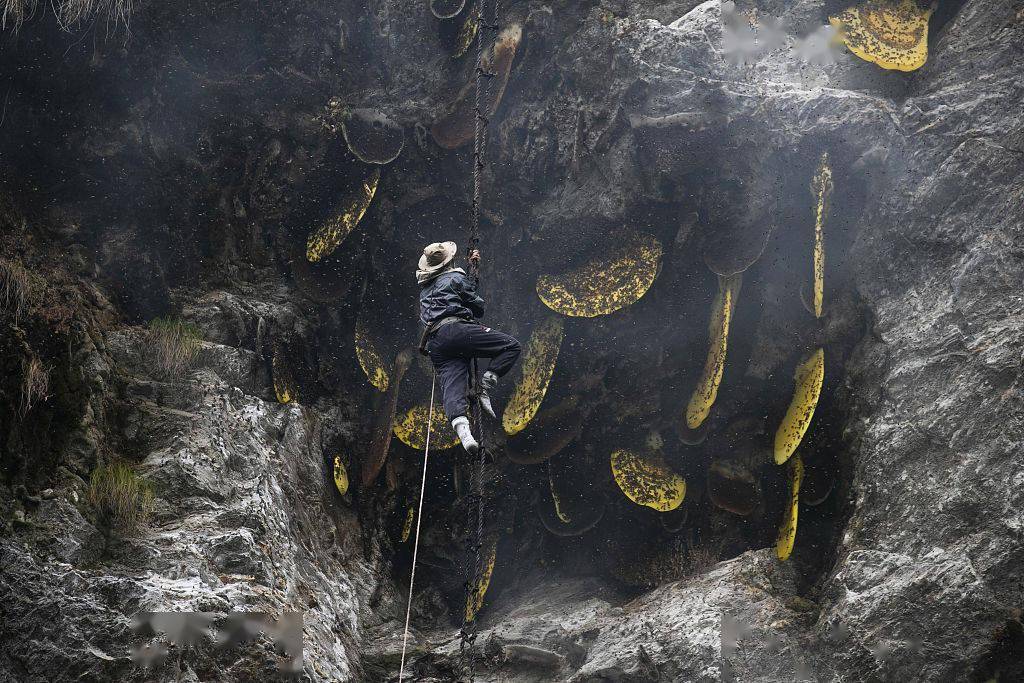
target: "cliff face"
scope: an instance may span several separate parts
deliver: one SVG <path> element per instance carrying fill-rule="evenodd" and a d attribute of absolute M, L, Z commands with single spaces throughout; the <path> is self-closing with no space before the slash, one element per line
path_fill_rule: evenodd
<path fill-rule="evenodd" d="M 1023 417 L 1021 406 L 1024 155 L 1024 4 L 1009 0 L 941 4 L 932 16 L 927 64 L 912 73 L 886 72 L 843 51 L 835 60 L 800 60 L 792 36 L 812 33 L 843 7 L 823 2 L 509 3 L 499 9 L 509 76 L 490 123 L 482 226 L 488 320 L 525 340 L 556 316 L 538 299 L 537 281 L 651 239 L 660 246 L 653 283 L 640 300 L 606 317 L 561 319 L 561 349 L 541 412 L 520 436 L 495 436 L 486 535 L 498 557 L 477 637 L 476 680 L 1014 680 L 1021 675 Z M 410 550 L 401 528 L 418 492 L 420 455 L 395 439 L 380 477 L 366 483 L 377 424 L 390 398 L 369 384 L 369 347 L 394 385 L 400 415 L 429 397 L 430 370 L 416 360 L 401 379 L 391 359 L 416 339 L 410 266 L 426 241 L 463 238 L 467 231 L 471 154 L 456 101 L 473 73 L 469 57 L 453 58 L 466 8 L 454 20 L 435 20 L 425 3 L 164 4 L 137 7 L 130 31 L 62 33 L 44 12 L 7 37 L 0 260 L 3 343 L 0 473 L 0 680 L 267 680 L 281 660 L 267 636 L 235 649 L 179 642 L 149 671 L 131 661 L 130 648 L 168 640 L 131 627 L 138 612 L 304 613 L 304 680 L 385 680 L 396 674 Z M 447 680 L 465 663 L 458 649 L 469 465 L 447 449 L 432 458 L 413 623 L 412 668 L 424 679 Z M 794 367 L 812 349 L 824 348 L 825 381 L 811 430 L 798 451 L 807 472 L 794 554 L 780 563 L 772 547 L 790 495 L 786 468 L 771 463 L 771 439 L 792 395 Z M 708 348 L 708 317 L 719 281 L 707 265 L 743 263 L 719 400 L 699 435 L 680 425 Z M 630 503 L 612 480 L 608 458 L 616 448 L 655 453 L 688 482 L 684 507 L 666 516 Z M 88 499 L 90 476 L 114 462 L 126 462 L 153 490 L 152 512 L 139 529 L 110 533 Z M 364 182 L 377 189 L 361 221 L 332 254 L 310 263 L 306 238 L 345 209 Z M 816 172 L 830 170 L 823 316 L 810 315 Z M 791 35 L 782 45 L 738 59 L 730 21 L 778 17 Z M 168 369 L 156 317 L 194 335 L 187 364 Z M 382 127 L 345 117 L 365 107 L 387 114 Z M 334 484 L 337 457 L 351 482 L 343 495 Z M 737 489 L 715 488 L 721 471 L 736 477 Z"/>

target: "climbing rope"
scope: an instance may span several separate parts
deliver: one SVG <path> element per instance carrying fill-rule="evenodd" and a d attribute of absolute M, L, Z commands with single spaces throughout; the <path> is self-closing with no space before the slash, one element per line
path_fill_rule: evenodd
<path fill-rule="evenodd" d="M 399 679 L 399 683 L 403 681 L 411 612 L 411 606 L 413 594 L 422 516 L 431 435 L 436 383 L 436 370 L 431 380 L 432 382 L 424 454 L 420 492 L 416 521 L 416 525 L 409 591 L 405 621 Z"/>
<path fill-rule="evenodd" d="M 462 625 L 460 631 L 460 653 L 464 670 L 468 668 L 468 681 L 472 683 L 475 679 L 476 660 L 474 647 L 476 638 L 475 613 L 471 617 L 469 607 L 480 580 L 485 504 L 484 477 L 485 473 L 486 451 L 480 402 L 481 391 L 477 361 L 473 359 L 471 367 L 471 388 L 473 424 L 479 435 L 479 458 L 472 488 L 476 506 L 475 536 L 471 544 L 472 564 L 465 586 L 465 602 Z M 469 255 L 478 248 L 480 240 L 480 221 L 482 201 L 482 180 L 487 144 L 489 113 L 484 110 L 485 102 L 489 102 L 489 84 L 495 74 L 486 70 L 484 62 L 485 41 L 493 45 L 494 35 L 498 28 L 496 18 L 497 10 L 494 6 L 494 15 L 488 15 L 488 4 L 483 0 L 477 0 L 477 9 L 480 25 L 477 36 L 476 55 L 476 74 L 474 108 L 473 192 L 470 237 L 467 247 Z M 470 274 L 479 286 L 479 264 L 470 261 Z"/>
<path fill-rule="evenodd" d="M 477 34 L 476 49 L 474 111 L 473 189 L 470 238 L 467 248 L 469 254 L 478 247 L 480 240 L 480 217 L 482 201 L 482 178 L 487 142 L 489 115 L 484 111 L 485 91 L 489 91 L 489 82 L 496 74 L 486 70 L 484 65 L 485 41 L 493 44 L 493 34 L 497 31 L 496 14 L 490 17 L 487 13 L 487 4 L 482 0 L 477 0 L 477 12 L 480 24 Z M 477 264 L 470 262 L 470 274 L 479 282 L 479 269 Z M 492 33 L 491 38 L 486 38 L 487 30 Z"/>
<path fill-rule="evenodd" d="M 484 110 L 484 102 L 488 100 L 489 81 L 496 75 L 486 70 L 484 65 L 485 41 L 493 42 L 493 37 L 498 28 L 495 16 L 488 16 L 485 0 L 477 0 L 476 10 L 480 21 L 476 49 L 474 112 L 473 189 L 470 235 L 467 247 L 467 255 L 479 248 L 482 193 L 482 174 L 486 152 L 489 117 Z M 473 423 L 480 438 L 479 458 L 472 487 L 476 508 L 475 538 L 470 547 L 473 557 L 471 575 L 465 585 L 467 606 L 480 576 L 480 558 L 483 541 L 484 515 L 485 510 L 484 481 L 486 455 L 482 430 L 479 375 L 475 358 L 471 368 L 471 390 Z M 436 373 L 432 384 L 417 521 L 400 668 L 399 683 L 403 682 L 414 583 L 426 480 L 427 463 L 433 420 L 434 394 L 436 383 Z M 468 609 L 464 608 L 462 626 L 460 630 L 460 654 L 463 659 L 463 667 L 468 669 L 470 683 L 475 680 L 475 619 L 468 619 Z M 478 285 L 480 276 L 478 263 L 469 261 L 469 273 Z M 491 32 L 491 38 L 485 38 L 487 30 Z"/>
<path fill-rule="evenodd" d="M 470 501 L 476 505 L 476 520 L 474 537 L 468 548 L 472 558 L 465 587 L 465 595 L 462 625 L 460 629 L 460 654 L 462 661 L 462 668 L 468 671 L 468 683 L 475 681 L 476 656 L 475 649 L 476 631 L 475 611 L 470 619 L 470 605 L 474 603 L 476 598 L 474 594 L 480 583 L 485 503 L 484 477 L 485 473 L 486 451 L 483 442 L 481 410 L 479 396 L 477 362 L 474 358 L 471 362 L 472 369 L 471 374 L 474 382 L 472 411 L 474 423 L 480 431 L 481 436 L 476 475 L 472 477 Z"/>

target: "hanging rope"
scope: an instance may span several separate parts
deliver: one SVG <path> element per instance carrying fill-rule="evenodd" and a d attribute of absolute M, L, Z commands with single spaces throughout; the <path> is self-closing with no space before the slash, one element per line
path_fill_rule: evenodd
<path fill-rule="evenodd" d="M 488 16 L 485 0 L 477 0 L 477 10 L 480 23 L 477 39 L 476 51 L 474 111 L 473 190 L 470 233 L 467 249 L 467 256 L 479 248 L 482 193 L 482 174 L 487 144 L 488 114 L 484 109 L 484 103 L 489 101 L 489 83 L 494 74 L 487 71 L 484 64 L 485 42 L 493 44 L 493 35 L 498 29 L 495 16 Z M 475 537 L 471 546 L 473 561 L 470 578 L 466 581 L 466 606 L 480 577 L 480 556 L 483 543 L 484 515 L 485 508 L 484 481 L 486 455 L 482 430 L 479 376 L 475 358 L 471 370 L 472 419 L 480 439 L 479 458 L 472 487 L 476 505 Z M 399 683 L 403 683 L 411 609 L 419 542 L 432 423 L 436 374 L 432 383 L 418 512 L 400 667 Z M 462 626 L 460 630 L 460 653 L 468 662 L 469 682 L 475 681 L 475 619 L 467 620 L 468 610 L 464 610 Z M 480 276 L 478 262 L 469 261 L 469 273 L 479 285 Z M 488 31 L 492 32 L 490 38 L 484 38 Z"/>
<path fill-rule="evenodd" d="M 436 370 L 432 378 L 432 383 L 426 435 L 419 502 L 417 511 L 415 536 L 409 590 L 405 620 L 400 668 L 399 683 L 404 680 L 404 668 L 408 641 L 411 610 L 419 543 L 428 462 L 431 436 L 436 383 Z"/>
<path fill-rule="evenodd" d="M 489 112 L 485 112 L 485 103 L 490 103 L 489 92 L 490 81 L 495 75 L 485 68 L 484 58 L 486 44 L 493 45 L 494 34 L 497 30 L 496 9 L 494 15 L 488 14 L 488 3 L 483 0 L 477 0 L 477 9 L 480 25 L 477 36 L 474 114 L 473 188 L 472 211 L 468 254 L 479 248 L 482 198 L 482 176 L 485 161 L 488 135 Z M 464 666 L 468 662 L 468 679 L 470 683 L 475 681 L 476 660 L 474 646 L 476 638 L 475 613 L 471 620 L 468 607 L 479 582 L 485 506 L 484 483 L 486 452 L 481 413 L 479 375 L 477 361 L 473 359 L 471 367 L 471 388 L 473 424 L 480 438 L 479 458 L 472 488 L 477 510 L 474 538 L 470 547 L 472 559 L 470 574 L 465 585 L 465 603 L 462 626 L 460 630 L 460 651 Z M 479 265 L 470 261 L 470 273 L 479 286 Z"/>
<path fill-rule="evenodd" d="M 482 201 L 482 180 L 487 142 L 489 115 L 484 109 L 484 102 L 489 101 L 489 82 L 496 75 L 487 70 L 484 63 L 485 43 L 493 44 L 493 34 L 498 28 L 495 17 L 487 14 L 487 4 L 482 0 L 477 0 L 477 12 L 480 24 L 480 28 L 477 33 L 476 50 L 474 112 L 473 189 L 470 236 L 467 254 L 477 249 L 480 241 L 480 217 Z M 470 262 L 470 273 L 478 282 L 479 278 L 478 265 Z M 490 38 L 486 37 L 489 30 L 492 34 Z"/>
<path fill-rule="evenodd" d="M 463 668 L 468 671 L 468 682 L 473 683 L 475 679 L 476 657 L 475 649 L 476 631 L 475 609 L 471 619 L 469 605 L 476 600 L 475 592 L 479 586 L 481 571 L 481 551 L 483 544 L 483 535 L 485 500 L 484 483 L 486 450 L 484 448 L 481 429 L 481 445 L 478 453 L 479 457 L 475 476 L 471 477 L 471 489 L 470 502 L 476 504 L 476 520 L 473 538 L 468 548 L 472 558 L 465 587 L 465 596 L 462 626 L 460 630 L 460 652 Z M 476 385 L 478 377 L 477 362 L 475 358 L 471 362 L 474 390 L 472 409 L 474 423 L 478 428 L 482 428 L 481 410 L 479 402 L 479 394 Z"/>

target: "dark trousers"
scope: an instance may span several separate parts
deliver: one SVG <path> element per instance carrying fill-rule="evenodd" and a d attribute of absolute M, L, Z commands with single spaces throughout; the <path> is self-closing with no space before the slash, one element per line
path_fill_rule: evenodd
<path fill-rule="evenodd" d="M 428 353 L 440 380 L 445 414 L 450 420 L 467 414 L 470 370 L 472 358 L 483 358 L 490 359 L 488 370 L 501 377 L 509 371 L 520 355 L 521 344 L 511 336 L 476 323 L 456 322 L 445 325 L 432 335 L 426 346 Z"/>

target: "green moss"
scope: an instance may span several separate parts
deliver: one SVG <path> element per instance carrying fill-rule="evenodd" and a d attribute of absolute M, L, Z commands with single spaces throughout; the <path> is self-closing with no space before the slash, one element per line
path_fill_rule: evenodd
<path fill-rule="evenodd" d="M 807 613 L 816 611 L 819 607 L 814 602 L 800 596 L 792 596 L 785 601 L 786 607 L 795 612 L 803 612 Z"/>

